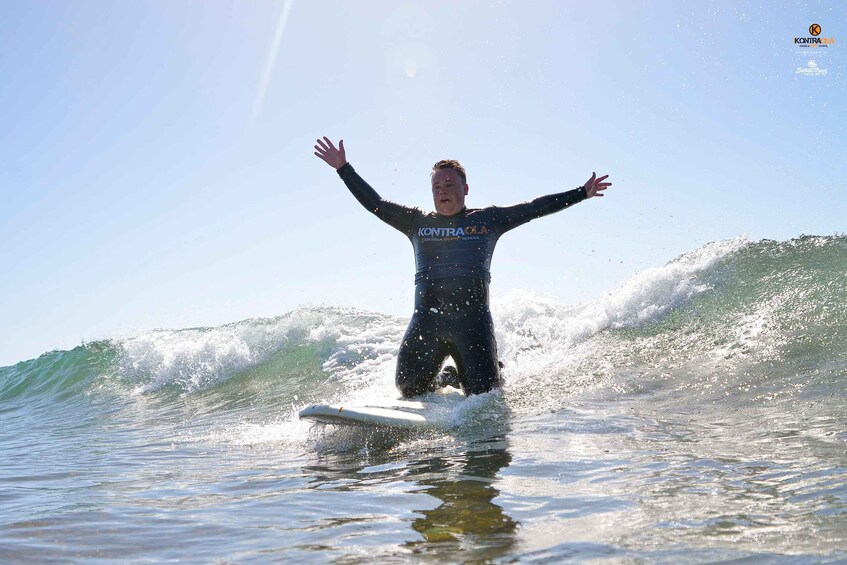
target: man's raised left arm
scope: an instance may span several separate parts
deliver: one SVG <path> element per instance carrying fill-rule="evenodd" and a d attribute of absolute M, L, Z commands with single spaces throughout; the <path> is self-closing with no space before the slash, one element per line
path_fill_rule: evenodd
<path fill-rule="evenodd" d="M 579 202 L 596 196 L 600 197 L 604 196 L 603 191 L 613 184 L 609 182 L 603 182 L 609 175 L 598 177 L 594 172 L 591 178 L 583 185 L 573 190 L 560 193 L 542 196 L 530 201 L 499 209 L 502 215 L 503 225 L 499 228 L 504 232 L 534 219 L 563 210 Z"/>

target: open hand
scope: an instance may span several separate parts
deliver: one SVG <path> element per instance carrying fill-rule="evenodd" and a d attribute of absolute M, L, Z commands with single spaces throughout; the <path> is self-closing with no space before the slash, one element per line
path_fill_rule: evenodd
<path fill-rule="evenodd" d="M 325 135 L 322 140 L 318 139 L 315 147 L 315 155 L 337 170 L 347 163 L 343 140 L 340 140 L 338 149 L 335 146 Z"/>
<path fill-rule="evenodd" d="M 592 176 L 583 186 L 586 192 L 587 198 L 597 196 L 601 197 L 605 195 L 601 192 L 613 184 L 610 182 L 600 182 L 609 177 L 609 175 L 605 175 L 598 178 L 596 177 L 596 173 L 592 173 Z"/>

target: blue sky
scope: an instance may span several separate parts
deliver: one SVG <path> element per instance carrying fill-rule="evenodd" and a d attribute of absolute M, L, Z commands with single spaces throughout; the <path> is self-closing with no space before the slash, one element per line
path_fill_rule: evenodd
<path fill-rule="evenodd" d="M 519 287 L 575 303 L 595 299 L 633 274 L 712 241 L 746 234 L 753 239 L 844 233 L 847 214 L 847 66 L 847 9 L 843 2 L 361 2 L 89 1 L 4 3 L 0 27 L 0 366 L 98 338 L 131 335 L 151 328 L 214 325 L 254 317 L 274 316 L 308 304 L 348 305 L 403 316 L 411 313 L 414 262 L 408 240 L 361 209 L 331 169 L 311 153 L 316 136 L 344 137 L 350 162 L 385 198 L 430 209 L 429 169 L 438 158 L 457 158 L 468 169 L 469 206 L 512 203 L 581 185 L 595 169 L 615 182 L 608 195 L 524 226 L 502 238 L 492 264 L 494 296 Z M 827 48 L 799 50 L 792 38 L 805 37 L 812 22 L 836 42 Z M 826 76 L 797 74 L 811 59 Z"/>

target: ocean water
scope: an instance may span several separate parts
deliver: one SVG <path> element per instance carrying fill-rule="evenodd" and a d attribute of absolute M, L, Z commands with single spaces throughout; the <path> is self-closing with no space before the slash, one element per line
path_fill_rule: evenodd
<path fill-rule="evenodd" d="M 104 340 L 0 369 L 0 562 L 224 562 L 255 563 L 530 562 L 701 563 L 732 560 L 797 563 L 847 562 L 847 237 L 830 235 L 781 242 L 738 239 L 712 243 L 635 276 L 594 303 L 570 305 L 526 292 L 513 292 L 492 302 L 506 385 L 502 391 L 438 405 L 435 428 L 414 433 L 312 426 L 297 419 L 298 409 L 312 402 L 366 403 L 396 396 L 392 369 L 407 319 L 340 307 L 302 308 L 272 319 L 247 320 L 219 327 L 153 331 L 128 339 Z"/>

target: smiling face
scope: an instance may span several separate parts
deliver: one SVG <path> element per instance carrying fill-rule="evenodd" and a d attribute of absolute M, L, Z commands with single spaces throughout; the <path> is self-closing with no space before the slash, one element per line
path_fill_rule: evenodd
<path fill-rule="evenodd" d="M 460 212 L 464 207 L 465 195 L 468 195 L 468 186 L 463 180 L 458 170 L 451 168 L 443 168 L 434 171 L 431 178 L 433 198 L 435 207 L 438 214 L 445 216 L 452 216 Z"/>

